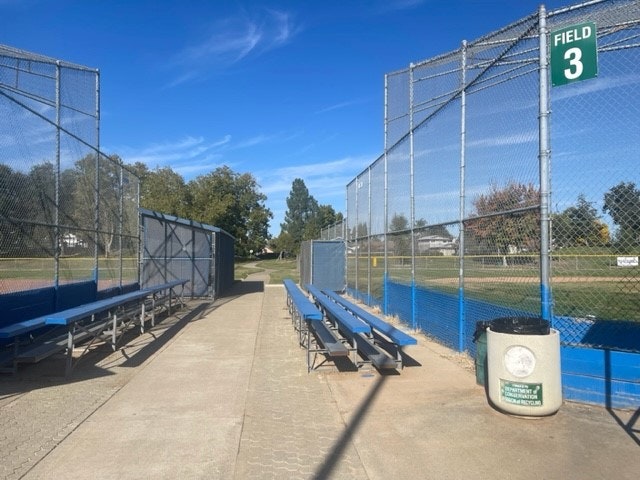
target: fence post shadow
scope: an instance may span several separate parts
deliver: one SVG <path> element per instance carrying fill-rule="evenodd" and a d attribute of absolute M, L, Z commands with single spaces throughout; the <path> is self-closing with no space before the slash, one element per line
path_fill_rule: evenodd
<path fill-rule="evenodd" d="M 635 425 L 640 418 L 640 408 L 637 409 L 631 416 L 628 422 L 626 423 L 613 408 L 612 393 L 612 379 L 611 356 L 611 349 L 605 349 L 604 361 L 605 377 L 605 403 L 606 409 L 611 416 L 638 446 L 640 446 L 640 425 L 636 427 Z"/>
<path fill-rule="evenodd" d="M 357 431 L 386 380 L 387 376 L 382 374 L 378 378 L 376 382 L 358 407 L 350 422 L 340 436 L 335 442 L 320 468 L 317 469 L 312 478 L 314 480 L 325 480 L 331 477 L 333 471 L 340 461 L 345 450 Z"/>

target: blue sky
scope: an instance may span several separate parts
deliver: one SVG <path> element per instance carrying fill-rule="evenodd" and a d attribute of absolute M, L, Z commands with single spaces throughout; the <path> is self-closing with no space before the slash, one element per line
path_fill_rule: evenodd
<path fill-rule="evenodd" d="M 267 1 L 198 1 L 0 0 L 0 43 L 101 70 L 101 149 L 109 154 L 118 154 L 128 163 L 142 161 L 152 168 L 168 166 L 189 180 L 225 164 L 238 173 L 250 172 L 255 176 L 274 216 L 270 231 L 277 236 L 286 208 L 285 200 L 295 178 L 302 178 L 313 196 L 322 204 L 330 204 L 338 211 L 345 211 L 345 185 L 381 154 L 383 147 L 384 75 L 424 59 L 459 48 L 462 39 L 472 40 L 535 12 L 541 2 L 528 0 L 478 1 L 469 0 Z M 558 8 L 568 1 L 545 1 L 548 9 Z"/>

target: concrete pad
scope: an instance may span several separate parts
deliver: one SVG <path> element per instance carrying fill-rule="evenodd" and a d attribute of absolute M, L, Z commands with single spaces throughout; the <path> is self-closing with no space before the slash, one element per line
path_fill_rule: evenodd
<path fill-rule="evenodd" d="M 298 344 L 281 287 L 262 286 L 254 279 L 215 304 L 206 314 L 182 323 L 161 347 L 142 361 L 119 366 L 117 357 L 100 362 L 99 376 L 91 377 L 92 365 L 85 365 L 81 381 L 48 385 L 42 381 L 36 390 L 17 382 L 6 395 L 0 395 L 0 450 L 6 465 L 0 472 L 7 478 L 43 479 L 68 477 L 78 479 L 90 478 L 315 479 L 536 479 L 637 479 L 640 471 L 640 411 L 609 411 L 596 407 L 566 403 L 555 416 L 538 419 L 513 417 L 496 411 L 489 405 L 483 388 L 476 385 L 470 360 L 418 334 L 419 344 L 406 350 L 416 360 L 399 372 L 388 376 L 374 370 L 339 371 L 332 366 L 307 374 L 305 352 Z M 160 333 L 155 341 L 138 341 L 144 350 L 162 339 Z"/>

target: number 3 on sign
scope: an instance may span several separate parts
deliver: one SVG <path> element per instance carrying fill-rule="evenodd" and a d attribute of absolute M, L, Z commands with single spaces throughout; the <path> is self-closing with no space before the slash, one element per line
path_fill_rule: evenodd
<path fill-rule="evenodd" d="M 589 22 L 570 26 L 550 33 L 551 46 L 550 51 L 552 85 L 557 86 L 596 77 L 598 69 L 597 64 L 597 32 L 595 23 Z"/>
<path fill-rule="evenodd" d="M 574 47 L 567 50 L 564 55 L 564 59 L 569 61 L 570 68 L 564 69 L 564 76 L 569 80 L 574 80 L 580 78 L 584 70 L 584 66 L 581 60 L 582 58 L 582 49 Z"/>

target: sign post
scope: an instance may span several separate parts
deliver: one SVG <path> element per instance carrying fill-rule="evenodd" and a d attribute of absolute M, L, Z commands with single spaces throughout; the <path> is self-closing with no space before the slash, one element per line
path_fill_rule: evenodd
<path fill-rule="evenodd" d="M 598 73 L 596 32 L 596 25 L 592 22 L 582 23 L 551 32 L 550 37 L 550 57 L 552 86 L 559 86 L 596 77 Z"/>

